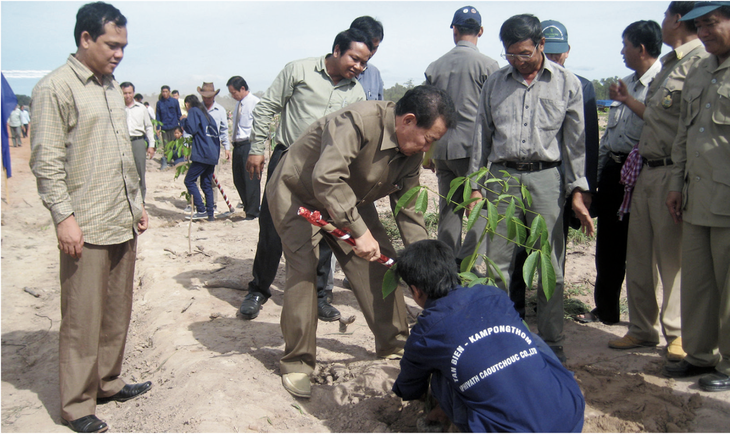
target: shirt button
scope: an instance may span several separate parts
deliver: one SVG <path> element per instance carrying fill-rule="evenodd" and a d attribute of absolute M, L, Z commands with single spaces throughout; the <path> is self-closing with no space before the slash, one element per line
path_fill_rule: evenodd
<path fill-rule="evenodd" d="M 529 109 L 529 105 L 526 105 L 525 108 L 528 109 Z"/>
<path fill-rule="evenodd" d="M 717 81 L 717 80 L 713 78 L 711 81 L 711 83 L 715 84 Z"/>
<path fill-rule="evenodd" d="M 525 123 L 524 122 L 524 126 L 527 126 L 529 124 Z"/>
<path fill-rule="evenodd" d="M 706 105 L 706 109 L 707 107 L 709 109 L 711 106 L 710 102 L 709 104 L 708 102 Z"/>
<path fill-rule="evenodd" d="M 522 139 L 522 143 L 525 143 L 527 141 L 523 140 Z"/>
<path fill-rule="evenodd" d="M 705 128 L 704 130 L 704 127 L 701 127 L 699 130 L 699 132 L 702 132 L 700 133 L 704 132 Z"/>
<path fill-rule="evenodd" d="M 700 181 L 700 177 L 698 176 L 694 179 L 696 179 L 696 181 Z"/>

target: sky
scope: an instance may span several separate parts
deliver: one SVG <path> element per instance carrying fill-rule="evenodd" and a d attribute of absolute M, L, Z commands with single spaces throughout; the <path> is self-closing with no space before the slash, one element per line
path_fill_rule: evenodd
<path fill-rule="evenodd" d="M 542 20 L 557 19 L 567 27 L 571 51 L 565 67 L 591 80 L 616 76 L 623 77 L 633 72 L 625 67 L 621 54 L 623 29 L 636 20 L 653 20 L 660 24 L 669 1 L 492 1 L 466 3 L 462 1 L 180 1 L 112 1 L 127 18 L 128 42 L 124 58 L 115 72 L 116 80 L 134 82 L 137 92 L 149 95 L 158 93 L 161 85 L 167 85 L 185 95 L 193 93 L 204 82 L 213 82 L 223 95 L 228 95 L 225 84 L 231 76 L 240 75 L 245 78 L 252 92 L 265 91 L 286 63 L 302 58 L 322 56 L 330 52 L 337 33 L 348 28 L 353 18 L 369 14 L 384 25 L 384 38 L 377 53 L 369 62 L 380 70 L 386 88 L 412 80 L 414 84 L 422 84 L 426 67 L 454 46 L 450 25 L 455 10 L 468 4 L 477 8 L 482 16 L 484 32 L 477 45 L 480 51 L 498 61 L 501 67 L 507 63 L 500 55 L 504 50 L 499 40 L 499 28 L 506 19 L 516 14 L 530 13 Z M 73 35 L 76 11 L 86 2 L 62 1 L 1 1 L 0 6 L 0 68 L 16 94 L 30 95 L 33 87 L 42 76 L 65 63 L 67 56 L 76 51 Z M 665 45 L 663 53 L 670 51 Z"/>

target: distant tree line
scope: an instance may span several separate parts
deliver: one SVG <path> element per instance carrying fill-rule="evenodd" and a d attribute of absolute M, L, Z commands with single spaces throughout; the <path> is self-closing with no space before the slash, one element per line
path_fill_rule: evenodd
<path fill-rule="evenodd" d="M 611 84 L 619 82 L 619 77 L 616 76 L 592 81 L 595 91 L 597 100 L 609 100 L 609 88 Z M 397 83 L 393 86 L 384 90 L 384 99 L 390 101 L 396 102 L 410 89 L 416 86 L 413 82 L 413 80 L 409 80 L 403 85 Z"/>
<path fill-rule="evenodd" d="M 31 98 L 29 96 L 20 94 L 17 94 L 16 97 L 18 101 L 18 105 L 24 106 L 28 106 L 30 103 Z"/>

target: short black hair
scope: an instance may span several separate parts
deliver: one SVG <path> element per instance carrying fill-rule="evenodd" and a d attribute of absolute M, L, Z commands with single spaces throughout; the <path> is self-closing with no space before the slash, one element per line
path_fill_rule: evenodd
<path fill-rule="evenodd" d="M 231 86 L 238 91 L 240 91 L 242 87 L 243 88 L 248 91 L 250 89 L 249 88 L 246 81 L 240 76 L 232 76 L 228 81 L 226 85 L 227 86 Z"/>
<path fill-rule="evenodd" d="M 170 88 L 168 85 L 164 85 L 162 86 L 161 87 L 161 91 L 167 89 L 169 92 Z"/>
<path fill-rule="evenodd" d="M 142 94 L 138 93 L 134 95 L 134 99 L 140 101 L 144 99 L 142 98 L 144 98 Z"/>
<path fill-rule="evenodd" d="M 372 39 L 367 36 L 364 32 L 354 28 L 351 28 L 339 33 L 336 37 L 333 44 L 332 51 L 334 54 L 335 48 L 339 48 L 340 54 L 343 54 L 350 49 L 352 43 L 357 42 L 364 43 L 371 52 L 373 49 Z"/>
<path fill-rule="evenodd" d="M 410 286 L 412 285 L 423 291 L 428 298 L 433 300 L 446 296 L 449 291 L 460 285 L 457 269 L 457 265 L 453 251 L 446 243 L 438 240 L 421 240 L 410 245 L 400 252 L 394 270 L 396 276 Z"/>
<path fill-rule="evenodd" d="M 696 3 L 695 1 L 671 1 L 668 7 L 668 11 L 672 14 L 679 14 L 681 18 L 691 11 L 694 7 Z M 697 33 L 697 29 L 694 23 L 694 20 L 681 21 L 685 25 L 686 29 L 692 33 Z"/>
<path fill-rule="evenodd" d="M 171 94 L 179 94 L 179 91 L 177 90 L 173 90 L 172 89 Z"/>
<path fill-rule="evenodd" d="M 179 132 L 184 134 L 184 131 L 182 127 L 180 126 L 175 126 L 177 127 L 173 128 L 173 131 L 179 131 Z"/>
<path fill-rule="evenodd" d="M 465 25 L 455 25 L 452 27 L 456 28 L 461 35 L 478 35 L 481 28 L 481 26 L 476 20 L 472 18 L 467 18 Z"/>
<path fill-rule="evenodd" d="M 369 16 L 362 16 L 357 18 L 351 23 L 350 28 L 354 28 L 359 30 L 366 34 L 371 40 L 377 40 L 382 42 L 384 36 L 384 32 L 382 23 Z"/>
<path fill-rule="evenodd" d="M 500 30 L 500 38 L 505 49 L 516 43 L 528 40 L 532 40 L 535 46 L 538 46 L 542 40 L 543 36 L 540 20 L 532 14 L 522 14 L 513 16 L 504 22 Z"/>
<path fill-rule="evenodd" d="M 122 82 L 120 85 L 120 86 L 122 89 L 130 87 L 132 87 L 133 91 L 136 90 L 134 85 L 130 82 Z"/>
<path fill-rule="evenodd" d="M 654 58 L 658 58 L 661 53 L 662 43 L 662 34 L 661 27 L 655 21 L 647 20 L 640 20 L 629 25 L 622 34 L 633 46 L 638 47 L 642 45 L 646 48 L 648 54 Z"/>
<path fill-rule="evenodd" d="M 81 34 L 85 31 L 89 33 L 93 41 L 96 41 L 98 37 L 105 33 L 105 25 L 110 22 L 114 23 L 118 27 L 126 27 L 127 20 L 118 9 L 109 4 L 100 1 L 93 3 L 89 3 L 81 7 L 77 13 L 74 35 L 76 46 L 80 47 Z"/>
<path fill-rule="evenodd" d="M 722 6 L 717 9 L 717 11 L 725 18 L 730 19 L 730 6 Z"/>
<path fill-rule="evenodd" d="M 447 128 L 453 128 L 456 123 L 456 116 L 453 102 L 448 93 L 434 86 L 428 85 L 421 85 L 408 90 L 405 94 L 396 104 L 395 114 L 399 116 L 409 113 L 416 115 L 417 126 L 423 128 L 430 128 L 439 117 L 442 117 Z"/>
<path fill-rule="evenodd" d="M 145 106 L 149 106 L 149 102 L 146 102 L 145 100 L 144 104 Z"/>

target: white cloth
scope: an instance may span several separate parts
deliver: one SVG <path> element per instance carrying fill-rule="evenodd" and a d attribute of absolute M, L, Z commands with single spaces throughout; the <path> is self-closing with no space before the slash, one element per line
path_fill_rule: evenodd
<path fill-rule="evenodd" d="M 148 112 L 144 105 L 138 102 L 134 102 L 132 106 L 126 106 L 125 109 L 127 116 L 127 121 L 130 137 L 147 136 L 148 146 L 150 148 L 155 147 L 154 129 Z"/>
<path fill-rule="evenodd" d="M 244 97 L 237 105 L 234 117 L 238 124 L 233 126 L 234 131 L 232 135 L 233 142 L 243 141 L 249 139 L 250 139 L 253 122 L 253 111 L 256 105 L 261 100 L 250 92 L 246 97 Z"/>

